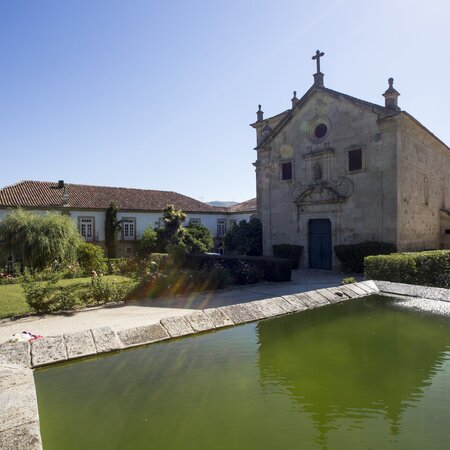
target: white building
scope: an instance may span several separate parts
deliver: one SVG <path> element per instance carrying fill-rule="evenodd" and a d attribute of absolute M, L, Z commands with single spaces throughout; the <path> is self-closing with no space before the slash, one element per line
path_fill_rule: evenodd
<path fill-rule="evenodd" d="M 252 215 L 256 215 L 256 198 L 230 207 L 215 207 L 178 193 L 173 192 L 115 187 L 68 184 L 61 180 L 57 183 L 38 181 L 22 181 L 0 189 L 0 220 L 13 209 L 18 207 L 41 214 L 51 211 L 69 215 L 76 223 L 81 234 L 85 240 L 104 246 L 105 236 L 105 213 L 111 202 L 115 202 L 119 210 L 118 219 L 123 221 L 117 249 L 118 256 L 134 255 L 136 241 L 148 227 L 158 228 L 161 223 L 163 209 L 170 203 L 187 214 L 185 225 L 198 222 L 208 228 L 215 240 L 216 250 L 220 249 L 222 238 L 233 223 L 249 219 Z"/>

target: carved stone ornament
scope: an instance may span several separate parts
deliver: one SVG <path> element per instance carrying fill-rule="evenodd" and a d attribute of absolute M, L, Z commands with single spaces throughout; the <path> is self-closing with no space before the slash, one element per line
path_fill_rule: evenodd
<path fill-rule="evenodd" d="M 334 183 L 320 179 L 306 186 L 298 182 L 293 185 L 290 190 L 290 197 L 293 202 L 298 205 L 304 205 L 330 203 L 336 203 L 345 201 L 353 194 L 354 188 L 353 182 L 348 178 L 344 177 L 340 177 L 338 181 Z"/>

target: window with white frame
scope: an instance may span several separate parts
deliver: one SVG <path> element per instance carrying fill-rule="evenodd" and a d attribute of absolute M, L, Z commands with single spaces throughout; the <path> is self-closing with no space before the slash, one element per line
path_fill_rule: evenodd
<path fill-rule="evenodd" d="M 237 220 L 235 219 L 231 219 L 230 222 L 230 229 L 235 226 L 237 225 Z"/>
<path fill-rule="evenodd" d="M 199 218 L 191 218 L 189 221 L 189 225 L 201 225 L 201 219 Z"/>
<path fill-rule="evenodd" d="M 95 228 L 94 227 L 95 221 L 94 217 L 79 217 L 78 223 L 79 227 L 79 231 L 81 235 L 86 242 L 90 242 L 94 241 L 95 232 Z"/>
<path fill-rule="evenodd" d="M 122 236 L 123 240 L 135 240 L 136 238 L 136 219 L 134 218 L 124 218 L 122 224 Z"/>
<path fill-rule="evenodd" d="M 217 235 L 218 237 L 222 237 L 225 235 L 226 231 L 226 220 L 224 219 L 218 219 L 217 222 Z"/>

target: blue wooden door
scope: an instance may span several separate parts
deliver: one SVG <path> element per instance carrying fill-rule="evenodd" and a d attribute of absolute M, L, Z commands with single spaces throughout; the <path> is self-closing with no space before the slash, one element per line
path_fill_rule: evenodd
<path fill-rule="evenodd" d="M 332 252 L 331 229 L 331 221 L 328 219 L 313 219 L 309 221 L 309 256 L 310 268 L 332 270 Z"/>

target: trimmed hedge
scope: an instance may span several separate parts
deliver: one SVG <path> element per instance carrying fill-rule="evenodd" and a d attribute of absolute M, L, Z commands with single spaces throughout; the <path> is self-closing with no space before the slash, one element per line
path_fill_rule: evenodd
<path fill-rule="evenodd" d="M 364 258 L 368 256 L 377 255 L 382 255 L 394 253 L 397 251 L 395 244 L 372 241 L 368 241 L 360 243 L 347 245 L 336 245 L 334 248 L 336 256 L 342 264 L 345 271 L 346 270 L 355 273 L 363 273 L 364 269 Z"/>
<path fill-rule="evenodd" d="M 243 269 L 243 267 L 250 266 L 246 270 L 252 273 L 253 282 L 260 281 L 254 279 L 256 273 L 260 270 L 263 278 L 269 281 L 291 281 L 291 261 L 287 259 L 271 257 L 243 256 L 228 256 L 216 255 L 192 254 L 187 257 L 186 263 L 187 267 L 194 269 L 201 269 L 215 267 L 219 266 L 229 270 L 232 276 Z"/>
<path fill-rule="evenodd" d="M 450 288 L 450 250 L 437 250 L 433 251 L 402 253 L 389 255 L 373 256 L 366 257 L 364 261 L 364 273 L 366 278 L 380 280 L 446 288 Z"/>
<path fill-rule="evenodd" d="M 274 257 L 290 259 L 292 263 L 292 269 L 297 269 L 299 265 L 299 261 L 303 251 L 303 246 L 298 245 L 286 244 L 278 244 L 273 246 L 273 255 Z"/>

